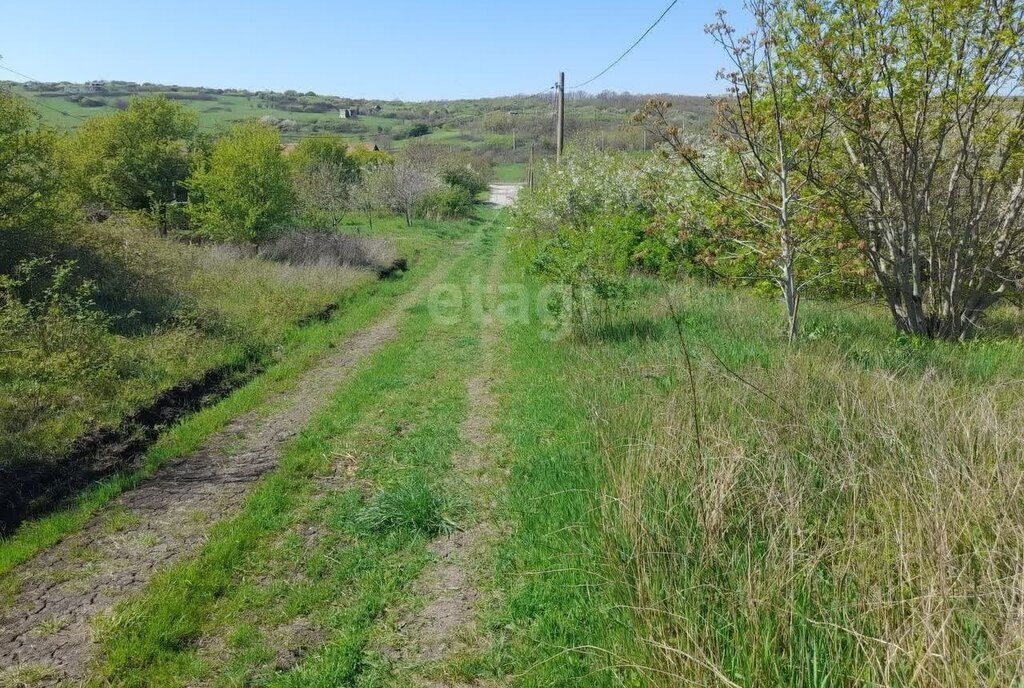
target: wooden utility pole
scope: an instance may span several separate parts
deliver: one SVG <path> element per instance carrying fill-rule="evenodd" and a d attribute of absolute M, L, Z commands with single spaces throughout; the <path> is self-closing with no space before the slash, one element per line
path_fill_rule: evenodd
<path fill-rule="evenodd" d="M 530 148 L 530 152 L 528 174 L 528 187 L 531 192 L 534 188 L 534 144 L 531 144 Z"/>
<path fill-rule="evenodd" d="M 564 136 L 564 93 L 565 85 L 564 72 L 560 72 L 556 86 L 557 108 L 556 133 L 556 163 L 559 163 L 563 152 Z"/>

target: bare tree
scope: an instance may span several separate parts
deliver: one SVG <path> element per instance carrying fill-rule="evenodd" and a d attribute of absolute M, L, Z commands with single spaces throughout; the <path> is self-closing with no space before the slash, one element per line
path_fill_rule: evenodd
<path fill-rule="evenodd" d="M 336 228 L 349 206 L 353 183 L 351 167 L 327 161 L 323 161 L 295 174 L 294 179 L 296 194 L 300 209 L 309 216 L 317 220 L 326 219 Z"/>
<path fill-rule="evenodd" d="M 385 165 L 375 164 L 361 168 L 358 182 L 352 187 L 350 199 L 353 207 L 366 214 L 370 230 L 373 230 L 373 212 L 388 205 L 381 202 L 386 196 L 387 181 L 390 176 L 388 172 L 384 169 Z"/>
<path fill-rule="evenodd" d="M 416 204 L 426 192 L 437 185 L 437 179 L 430 174 L 405 161 L 398 161 L 391 165 L 386 167 L 386 189 L 390 199 L 391 207 L 396 211 L 404 214 L 408 226 L 412 225 L 412 214 Z"/>
<path fill-rule="evenodd" d="M 866 246 L 867 257 L 900 331 L 942 338 L 963 338 L 973 333 L 984 311 L 1020 285 L 1024 230 L 1024 100 L 1019 92 L 1024 79 L 1024 3 L 1020 0 L 969 0 L 953 3 L 942 0 L 793 0 L 793 14 L 799 33 L 798 63 L 805 83 L 817 89 L 821 106 L 828 109 L 838 124 L 829 141 L 836 167 L 817 170 L 815 181 L 833 197 Z"/>
<path fill-rule="evenodd" d="M 798 90 L 797 75 L 784 56 L 791 49 L 782 0 L 750 0 L 745 6 L 754 18 L 754 28 L 748 35 L 737 35 L 735 29 L 724 21 L 725 11 L 718 11 L 718 21 L 705 28 L 731 61 L 731 69 L 721 71 L 718 77 L 728 82 L 727 96 L 717 103 L 713 131 L 717 148 L 695 147 L 668 118 L 668 102 L 653 100 L 636 116 L 654 135 L 662 139 L 689 165 L 698 180 L 717 196 L 741 212 L 745 227 L 729 227 L 729 238 L 753 254 L 769 271 L 767 276 L 779 286 L 786 309 L 790 342 L 797 338 L 801 289 L 810 281 L 797 276 L 798 260 L 813 238 L 805 230 L 803 218 L 815 210 L 816 197 L 809 187 L 808 176 L 819 154 L 821 140 L 828 123 L 820 111 L 794 95 Z"/>

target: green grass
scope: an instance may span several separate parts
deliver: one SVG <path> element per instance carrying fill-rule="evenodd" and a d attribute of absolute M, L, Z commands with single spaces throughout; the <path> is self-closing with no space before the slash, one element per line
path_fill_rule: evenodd
<path fill-rule="evenodd" d="M 14 274 L 19 260 L 55 255 L 20 285 L 0 295 L 0 348 L 5 352 L 0 362 L 0 471 L 15 470 L 30 475 L 47 475 L 47 461 L 63 456 L 76 438 L 96 428 L 117 426 L 125 416 L 146 405 L 166 390 L 220 368 L 239 376 L 255 366 L 272 363 L 275 350 L 302 318 L 315 315 L 331 304 L 341 304 L 377 279 L 371 271 L 292 266 L 217 252 L 215 248 L 162 239 L 130 221 L 112 220 L 104 225 L 75 227 L 48 245 L 25 244 L 4 252 L 2 259 Z M 47 306 L 25 307 L 26 301 L 47 295 Z M 74 261 L 69 278 L 61 282 L 64 261 Z M 83 283 L 95 285 L 83 298 L 78 290 Z"/>
<path fill-rule="evenodd" d="M 189 417 L 166 433 L 147 453 L 138 472 L 114 476 L 81 494 L 70 507 L 22 526 L 9 537 L 0 540 L 0 576 L 81 525 L 99 508 L 115 496 L 134 485 L 166 461 L 194 450 L 208 437 L 234 417 L 257 406 L 275 392 L 290 386 L 301 372 L 307 369 L 326 348 L 369 322 L 398 295 L 414 287 L 418 279 L 435 265 L 450 239 L 476 230 L 479 220 L 438 227 L 434 225 L 418 225 L 402 241 L 417 253 L 410 273 L 401 279 L 366 283 L 343 300 L 339 314 L 328 322 L 299 327 L 294 326 L 294 311 L 279 315 L 281 322 L 273 325 L 279 332 L 273 363 L 266 372 L 221 402 Z M 232 290 L 230 281 L 220 287 L 240 301 L 254 302 L 252 291 Z M 273 310 L 264 314 L 272 317 Z"/>
<path fill-rule="evenodd" d="M 496 182 L 510 183 L 521 182 L 526 179 L 526 165 L 522 163 L 508 163 L 496 165 L 494 171 L 494 177 Z"/>
<path fill-rule="evenodd" d="M 96 680 L 104 685 L 185 685 L 202 679 L 215 685 L 350 686 L 370 666 L 367 644 L 377 618 L 403 595 L 407 586 L 426 561 L 426 538 L 449 527 L 459 513 L 457 496 L 446 494 L 442 479 L 460 442 L 458 427 L 466 412 L 465 382 L 478 351 L 477 323 L 468 316 L 449 326 L 439 326 L 423 301 L 408 311 L 397 337 L 360 365 L 286 451 L 279 469 L 259 484 L 238 516 L 215 526 L 198 557 L 161 572 L 138 597 L 120 607 L 101 633 L 103 651 Z M 318 628 L 314 646 L 282 667 L 274 658 L 282 652 L 273 630 L 300 621 Z M 462 283 L 483 269 L 493 245 L 486 237 L 490 224 L 448 276 L 449 282 Z M 333 463 L 353 461 L 359 468 L 354 478 L 320 489 L 317 481 L 331 472 Z"/>
<path fill-rule="evenodd" d="M 834 304 L 809 304 L 806 314 L 808 340 L 792 351 L 783 341 L 779 305 L 742 292 L 652 284 L 641 302 L 623 314 L 592 323 L 572 339 L 551 343 L 536 325 L 507 329 L 504 340 L 499 431 L 508 443 L 510 478 L 501 507 L 510 532 L 496 552 L 495 593 L 504 600 L 489 618 L 494 650 L 476 662 L 481 676 L 514 676 L 513 686 L 787 685 L 916 685 L 924 672 L 938 685 L 1007 684 L 1015 676 L 1017 655 L 999 649 L 1013 588 L 1010 562 L 1021 542 L 1020 447 L 1012 438 L 1024 417 L 1024 399 L 1015 381 L 1024 370 L 1024 348 L 1018 339 L 987 339 L 964 345 L 897 338 L 883 312 Z M 677 305 L 692 357 L 699 435 L 695 432 L 687 364 L 664 300 L 669 293 Z"/>

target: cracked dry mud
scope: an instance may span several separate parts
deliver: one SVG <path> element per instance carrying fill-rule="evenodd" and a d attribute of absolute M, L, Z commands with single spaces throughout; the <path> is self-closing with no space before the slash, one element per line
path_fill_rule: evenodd
<path fill-rule="evenodd" d="M 146 584 L 158 570 L 197 551 L 213 523 L 234 513 L 259 478 L 276 467 L 286 442 L 307 423 L 324 398 L 345 378 L 356 363 L 396 335 L 396 327 L 405 310 L 442 277 L 447 265 L 442 265 L 429 277 L 398 301 L 381 320 L 356 333 L 330 351 L 299 378 L 294 388 L 278 397 L 269 416 L 253 411 L 235 419 L 197 450 L 161 467 L 155 475 L 93 516 L 82 529 L 13 571 L 19 583 L 11 604 L 0 612 L 0 673 L 22 667 L 47 667 L 51 681 L 81 678 L 93 648 L 91 621 Z"/>

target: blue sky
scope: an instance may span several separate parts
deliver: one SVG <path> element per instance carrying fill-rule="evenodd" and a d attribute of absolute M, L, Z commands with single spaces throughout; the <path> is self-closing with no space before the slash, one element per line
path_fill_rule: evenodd
<path fill-rule="evenodd" d="M 564 69 L 569 87 L 592 76 L 618 56 L 665 9 L 669 0 L 462 0 L 371 0 L 332 2 L 309 0 L 199 1 L 39 0 L 6 3 L 0 28 L 0 63 L 41 80 L 119 79 L 200 86 L 282 90 L 290 88 L 344 96 L 414 100 L 491 96 L 540 91 L 553 83 L 557 71 Z M 681 0 L 658 26 L 620 65 L 586 89 L 703 94 L 720 91 L 714 76 L 724 59 L 702 30 L 718 7 L 725 7 L 734 21 L 741 22 L 738 0 L 710 4 Z M 0 78 L 15 78 L 5 71 Z"/>

